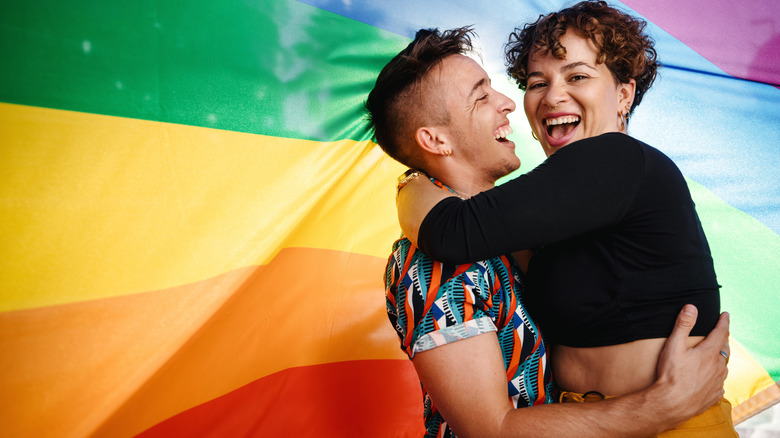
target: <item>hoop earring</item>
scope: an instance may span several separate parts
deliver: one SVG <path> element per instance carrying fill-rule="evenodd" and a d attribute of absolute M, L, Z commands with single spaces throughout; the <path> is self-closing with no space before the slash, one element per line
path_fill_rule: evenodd
<path fill-rule="evenodd" d="M 627 132 L 627 126 L 629 121 L 630 113 L 630 105 L 627 105 L 624 113 L 621 113 L 621 119 L 623 126 L 623 130 L 624 128 Z"/>
<path fill-rule="evenodd" d="M 532 136 L 536 141 L 540 141 L 534 130 L 532 130 Z"/>
<path fill-rule="evenodd" d="M 446 149 L 448 150 L 443 151 L 443 155 L 447 158 L 451 157 L 452 153 L 453 153 L 452 150 Z"/>
<path fill-rule="evenodd" d="M 627 122 L 627 120 L 623 113 L 619 113 L 620 118 L 621 122 L 621 126 L 620 130 L 621 132 L 625 130 L 626 130 Z"/>

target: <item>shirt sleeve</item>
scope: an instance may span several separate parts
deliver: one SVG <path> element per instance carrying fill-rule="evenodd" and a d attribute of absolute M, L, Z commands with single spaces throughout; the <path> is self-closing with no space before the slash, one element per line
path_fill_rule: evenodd
<path fill-rule="evenodd" d="M 417 338 L 412 347 L 412 356 L 420 352 L 425 351 L 460 340 L 467 339 L 485 333 L 498 331 L 492 320 L 486 316 L 471 320 L 468 320 L 427 333 Z"/>
<path fill-rule="evenodd" d="M 587 139 L 569 145 L 558 151 L 533 170 L 502 185 L 481 193 L 467 200 L 448 198 L 438 203 L 423 220 L 419 231 L 418 242 L 420 249 L 434 259 L 450 263 L 464 263 L 493 257 L 560 241 L 592 231 L 617 224 L 629 208 L 641 181 L 644 167 L 643 155 L 639 142 L 624 134 L 613 133 Z"/>
<path fill-rule="evenodd" d="M 483 303 L 491 297 L 493 275 L 485 275 L 489 268 L 486 262 L 454 266 L 449 266 L 433 261 L 403 238 L 389 259 L 385 278 L 388 316 L 398 335 L 402 348 L 411 359 L 417 353 L 481 334 L 498 331 L 493 320 L 484 310 L 487 306 Z"/>

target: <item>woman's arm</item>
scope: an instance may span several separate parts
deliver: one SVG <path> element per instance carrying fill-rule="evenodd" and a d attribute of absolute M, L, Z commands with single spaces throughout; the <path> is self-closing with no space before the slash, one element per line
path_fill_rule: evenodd
<path fill-rule="evenodd" d="M 557 152 L 534 170 L 502 185 L 481 193 L 467 200 L 451 197 L 441 200 L 446 192 L 424 187 L 419 182 L 400 191 L 399 216 L 402 229 L 423 251 L 434 259 L 450 263 L 472 262 L 560 241 L 618 223 L 629 208 L 641 180 L 644 165 L 643 154 L 638 142 L 622 134 L 587 139 L 568 146 Z"/>

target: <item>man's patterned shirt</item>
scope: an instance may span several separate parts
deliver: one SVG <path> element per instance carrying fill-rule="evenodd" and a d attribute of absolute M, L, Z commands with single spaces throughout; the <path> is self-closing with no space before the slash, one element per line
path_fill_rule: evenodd
<path fill-rule="evenodd" d="M 403 237 L 394 243 L 392 255 L 388 259 L 385 278 L 387 311 L 390 321 L 397 333 L 402 349 L 411 360 L 416 353 L 487 332 L 496 332 L 506 368 L 508 392 L 513 405 L 518 408 L 552 402 L 551 394 L 553 386 L 550 370 L 547 365 L 547 351 L 538 328 L 528 316 L 522 304 L 522 272 L 512 256 L 504 256 L 469 264 L 458 265 L 444 264 L 432 260 Z M 423 387 L 426 436 L 454 436 Z M 464 389 L 468 389 L 468 382 L 463 382 Z"/>

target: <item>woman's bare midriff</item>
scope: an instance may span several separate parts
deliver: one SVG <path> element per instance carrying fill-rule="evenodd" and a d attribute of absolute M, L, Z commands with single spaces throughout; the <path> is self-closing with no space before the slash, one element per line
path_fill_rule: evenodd
<path fill-rule="evenodd" d="M 650 386 L 656 379 L 656 368 L 659 356 L 666 340 L 665 337 L 641 340 L 619 345 L 585 348 L 577 348 L 557 345 L 552 348 L 551 361 L 554 376 L 560 389 L 580 393 L 591 391 L 597 391 L 605 395 L 614 396 L 630 393 Z M 703 337 L 688 337 L 688 346 L 692 347 L 702 341 Z"/>

